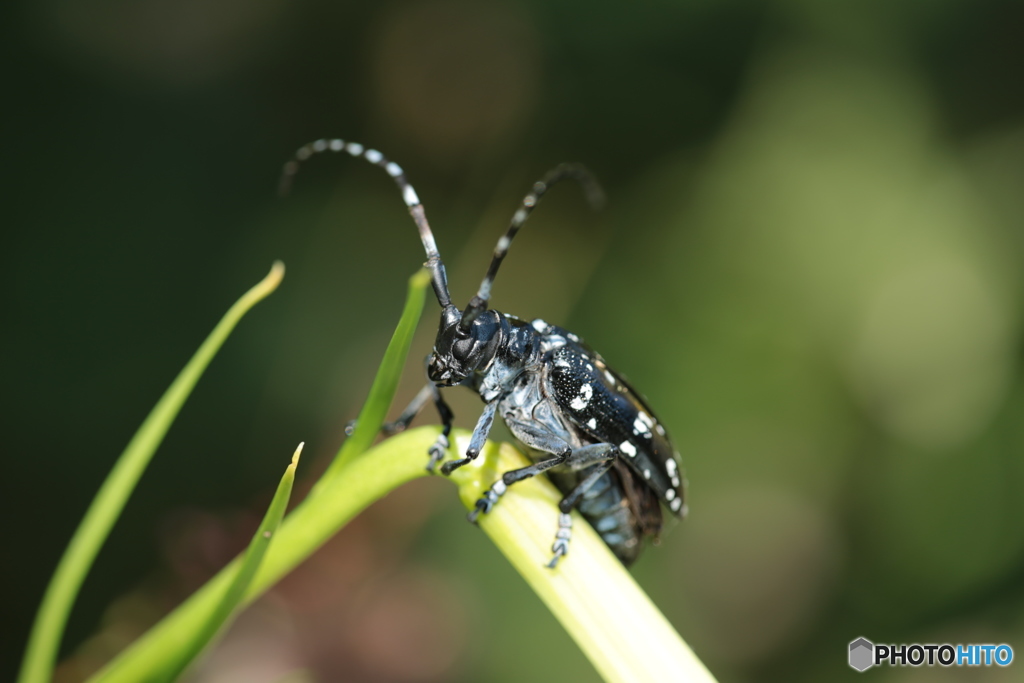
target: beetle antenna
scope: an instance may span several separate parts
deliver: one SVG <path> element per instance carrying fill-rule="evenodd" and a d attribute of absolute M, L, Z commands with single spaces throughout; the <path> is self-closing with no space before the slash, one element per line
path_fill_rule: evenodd
<path fill-rule="evenodd" d="M 554 184 L 566 178 L 574 179 L 581 185 L 587 200 L 593 209 L 598 210 L 604 205 L 604 194 L 598 182 L 589 170 L 581 164 L 563 163 L 551 170 L 540 180 L 533 185 L 530 191 L 523 199 L 519 208 L 515 213 L 505 234 L 497 242 L 490 265 L 477 293 L 467 305 L 460 322 L 460 329 L 464 332 L 468 331 L 474 320 L 487 309 L 491 288 L 499 268 L 506 255 L 512 241 L 546 191 Z"/>
<path fill-rule="evenodd" d="M 440 305 L 444 308 L 452 305 L 448 289 L 446 270 L 439 253 L 422 205 L 415 190 L 406 178 L 403 169 L 397 164 L 388 160 L 383 154 L 376 150 L 355 142 L 348 142 L 336 139 L 320 139 L 300 147 L 296 152 L 294 158 L 284 164 L 279 184 L 279 194 L 283 196 L 287 195 L 301 164 L 315 154 L 329 151 L 334 152 L 346 152 L 354 157 L 361 157 L 371 163 L 384 169 L 395 182 L 401 191 L 403 199 L 416 225 L 427 256 L 426 267 L 431 271 L 434 293 Z"/>

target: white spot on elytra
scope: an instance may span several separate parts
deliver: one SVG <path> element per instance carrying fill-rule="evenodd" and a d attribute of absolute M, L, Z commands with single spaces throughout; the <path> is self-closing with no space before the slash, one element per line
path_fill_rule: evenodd
<path fill-rule="evenodd" d="M 666 492 L 665 496 L 668 501 L 673 501 L 676 497 L 676 493 L 674 489 L 668 489 Z"/>
<path fill-rule="evenodd" d="M 678 476 L 674 476 L 671 481 L 673 486 L 678 487 L 680 486 L 680 480 Z"/>
<path fill-rule="evenodd" d="M 587 423 L 588 427 L 591 429 L 596 429 L 597 424 L 596 420 L 597 419 L 592 417 Z"/>
<path fill-rule="evenodd" d="M 678 498 L 670 501 L 670 508 L 674 511 L 679 511 L 682 504 L 682 500 Z"/>
<path fill-rule="evenodd" d="M 594 366 L 589 363 L 588 362 L 586 366 L 588 371 L 592 372 L 594 368 L 592 367 Z"/>
<path fill-rule="evenodd" d="M 649 469 L 644 469 L 644 472 L 643 472 L 645 479 L 649 480 L 651 476 L 651 473 Z"/>
<path fill-rule="evenodd" d="M 379 163 L 383 159 L 383 155 L 378 151 L 374 149 L 369 149 L 365 151 L 364 156 L 367 160 L 374 164 Z"/>
<path fill-rule="evenodd" d="M 542 333 L 546 331 L 549 326 L 543 319 L 535 319 L 531 324 L 536 331 Z"/>
<path fill-rule="evenodd" d="M 666 432 L 664 428 L 661 424 L 657 424 L 655 428 L 659 435 L 664 436 L 666 435 Z"/>
<path fill-rule="evenodd" d="M 637 451 L 636 447 L 632 443 L 628 441 L 623 441 L 619 446 L 620 450 L 628 455 L 628 456 L 633 457 L 636 455 Z"/>
<path fill-rule="evenodd" d="M 418 205 L 420 201 L 417 194 L 411 185 L 406 185 L 403 190 L 403 197 L 406 204 L 411 207 Z"/>
<path fill-rule="evenodd" d="M 639 419 L 641 420 L 649 427 L 653 426 L 654 423 L 652 418 L 645 412 L 641 410 L 638 415 Z"/>
<path fill-rule="evenodd" d="M 648 425 L 638 416 L 634 423 L 633 427 L 636 434 L 644 434 L 648 438 L 650 438 L 650 431 Z M 643 416 L 644 415 L 641 411 L 640 415 Z"/>
<path fill-rule="evenodd" d="M 608 383 L 613 386 L 616 384 L 615 378 L 609 371 L 605 370 L 604 375 Z"/>
<path fill-rule="evenodd" d="M 665 468 L 670 477 L 675 477 L 677 474 L 677 465 L 674 459 L 668 459 L 665 464 Z"/>
<path fill-rule="evenodd" d="M 575 342 L 579 342 L 580 340 L 578 336 L 572 333 L 568 333 L 567 336 L 571 341 Z"/>
<path fill-rule="evenodd" d="M 570 402 L 570 407 L 575 410 L 579 411 L 584 409 L 588 406 L 593 394 L 593 387 L 588 383 L 581 385 L 579 395 Z"/>

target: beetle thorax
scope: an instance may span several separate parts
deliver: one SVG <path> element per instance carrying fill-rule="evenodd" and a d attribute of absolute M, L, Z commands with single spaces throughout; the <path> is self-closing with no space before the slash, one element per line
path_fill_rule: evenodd
<path fill-rule="evenodd" d="M 520 376 L 538 363 L 539 345 L 536 340 L 537 335 L 533 330 L 516 319 L 499 314 L 501 323 L 501 341 L 491 362 L 479 374 L 474 386 L 484 401 L 488 402 L 512 390 Z"/>

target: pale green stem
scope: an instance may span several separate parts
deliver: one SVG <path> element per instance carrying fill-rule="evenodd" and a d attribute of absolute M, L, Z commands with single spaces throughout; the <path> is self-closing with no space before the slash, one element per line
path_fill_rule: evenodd
<path fill-rule="evenodd" d="M 480 519 L 480 525 L 549 607 L 607 681 L 715 681 L 593 530 L 575 513 L 571 550 L 554 571 L 546 568 L 557 524 L 559 494 L 545 478 L 534 478 L 513 486 L 491 513 Z M 286 518 L 244 601 L 255 599 L 313 552 L 361 510 L 407 480 L 425 475 L 426 451 L 437 435 L 437 427 L 424 427 L 390 438 L 352 461 L 334 479 L 309 497 Z M 167 665 L 182 638 L 205 622 L 234 571 L 232 563 L 91 680 L 130 683 L 147 679 Z M 479 459 L 450 477 L 459 487 L 461 499 L 469 508 L 500 472 L 526 464 L 526 459 L 511 446 L 488 443 Z M 463 453 L 468 445 L 468 433 L 456 433 L 456 448 Z M 467 524 L 464 533 L 475 533 Z"/>
<path fill-rule="evenodd" d="M 631 682 L 670 681 L 712 683 L 714 678 L 587 522 L 574 510 L 570 551 L 553 570 L 546 566 L 557 529 L 559 493 L 546 478 L 533 478 L 512 486 L 489 513 L 480 517 L 479 525 L 557 618 L 606 681 L 620 683 Z M 509 444 L 502 444 L 498 454 L 491 453 L 454 472 L 452 478 L 467 509 L 471 509 L 491 484 L 500 478 L 500 473 L 528 465 L 526 458 Z M 458 452 L 465 452 L 469 442 L 464 437 L 458 441 Z"/>

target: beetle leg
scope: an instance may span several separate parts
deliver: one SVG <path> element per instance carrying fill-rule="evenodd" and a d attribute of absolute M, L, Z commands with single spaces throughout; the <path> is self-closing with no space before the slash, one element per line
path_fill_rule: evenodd
<path fill-rule="evenodd" d="M 574 470 L 579 470 L 590 466 L 595 463 L 613 460 L 619 456 L 620 452 L 618 446 L 608 443 L 597 443 L 588 445 L 574 450 L 564 464 Z"/>
<path fill-rule="evenodd" d="M 564 444 L 562 452 L 558 453 L 552 457 L 522 468 L 505 472 L 502 477 L 502 481 L 507 486 L 560 465 L 565 465 L 577 470 L 587 467 L 597 462 L 613 460 L 618 454 L 618 448 L 612 444 L 593 444 L 573 450 L 564 442 L 558 441 Z M 531 444 L 526 444 L 539 450 L 547 450 Z"/>
<path fill-rule="evenodd" d="M 446 462 L 442 467 L 442 473 L 448 475 L 456 469 L 475 459 L 480 453 L 492 427 L 499 399 L 495 399 L 486 405 L 471 436 L 470 444 L 466 453 L 466 457 L 457 460 Z"/>
<path fill-rule="evenodd" d="M 442 431 L 428 450 L 430 460 L 426 468 L 433 475 L 436 463 L 443 459 L 450 445 L 449 438 L 453 425 L 454 415 L 441 394 L 440 388 L 429 381 L 417 394 L 396 420 L 382 425 L 381 432 L 386 436 L 391 436 L 405 431 L 429 400 L 433 399 L 442 422 Z M 346 423 L 345 430 L 346 436 L 350 436 L 354 433 L 357 423 L 356 419 Z M 424 363 L 430 362 L 428 356 Z"/>
<path fill-rule="evenodd" d="M 421 389 L 397 418 L 390 422 L 385 422 L 381 427 L 381 433 L 385 436 L 393 436 L 407 430 L 420 413 L 431 398 L 437 403 L 437 387 L 430 383 Z M 441 400 L 442 405 L 438 405 L 437 412 L 441 414 L 441 420 L 451 421 L 453 412 L 447 411 L 446 419 L 444 413 L 447 409 L 447 405 Z M 350 436 L 355 433 L 355 428 L 359 420 L 349 420 L 345 425 L 345 435 Z"/>
<path fill-rule="evenodd" d="M 385 423 L 382 427 L 382 433 L 386 436 L 391 436 L 405 431 L 425 405 L 434 395 L 437 390 L 433 383 L 427 383 L 417 394 L 409 404 L 403 411 L 394 421 Z"/>
<path fill-rule="evenodd" d="M 559 503 L 559 508 L 562 513 L 568 514 L 573 509 L 584 494 L 593 487 L 596 482 L 606 473 L 611 469 L 613 463 L 613 459 L 610 459 L 595 466 L 593 470 L 568 493 Z"/>
<path fill-rule="evenodd" d="M 503 474 L 501 479 L 494 483 L 476 503 L 475 508 L 468 515 L 469 521 L 475 523 L 478 516 L 489 512 L 510 485 L 565 463 L 573 452 L 568 443 L 548 431 L 531 424 L 505 419 L 506 424 L 515 436 L 527 447 L 544 452 L 553 453 L 552 457 L 519 469 L 511 470 Z"/>
<path fill-rule="evenodd" d="M 505 472 L 502 476 L 503 483 L 508 486 L 562 464 L 566 462 L 572 455 L 573 451 L 569 444 L 559 437 L 547 430 L 532 424 L 506 419 L 506 424 L 515 437 L 529 448 L 552 454 L 552 457 L 540 461 L 525 467 Z"/>
<path fill-rule="evenodd" d="M 610 470 L 619 451 L 614 444 L 595 444 L 577 450 L 566 464 L 576 469 L 598 463 L 586 477 L 559 502 L 559 526 L 552 549 L 554 556 L 546 567 L 554 569 L 561 557 L 568 553 L 572 525 L 571 512 L 581 497 L 603 476 Z M 576 456 L 587 450 L 592 451 L 577 460 Z"/>
<path fill-rule="evenodd" d="M 432 397 L 436 388 L 431 384 L 426 384 L 418 393 L 398 417 L 393 422 L 385 422 L 381 427 L 380 431 L 386 438 L 402 432 L 406 430 L 424 406 Z M 347 422 L 344 429 L 346 436 L 352 436 L 358 424 L 357 418 Z"/>
<path fill-rule="evenodd" d="M 572 516 L 568 513 L 561 513 L 559 516 L 559 527 L 556 533 L 556 539 L 552 547 L 553 557 L 546 566 L 551 569 L 555 568 L 560 558 L 568 553 L 569 543 L 571 538 L 572 522 Z"/>
<path fill-rule="evenodd" d="M 443 459 L 449 447 L 449 436 L 452 429 L 454 416 L 450 408 L 445 401 L 438 387 L 431 383 L 427 385 L 432 391 L 434 402 L 442 421 L 443 426 L 441 431 L 434 443 L 428 450 L 430 460 L 426 468 L 433 475 L 436 463 Z"/>

